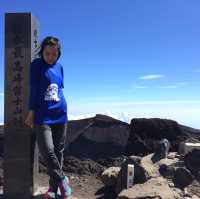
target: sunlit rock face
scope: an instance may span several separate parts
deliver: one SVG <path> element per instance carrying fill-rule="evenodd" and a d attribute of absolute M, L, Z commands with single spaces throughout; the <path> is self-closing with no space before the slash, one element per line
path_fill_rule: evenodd
<path fill-rule="evenodd" d="M 122 155 L 125 151 L 130 130 L 129 124 L 112 118 L 104 115 L 96 115 L 95 117 L 81 120 L 76 120 L 68 122 L 68 148 L 65 150 L 72 155 L 75 155 L 81 157 L 85 157 L 95 159 L 104 157 L 108 157 Z"/>

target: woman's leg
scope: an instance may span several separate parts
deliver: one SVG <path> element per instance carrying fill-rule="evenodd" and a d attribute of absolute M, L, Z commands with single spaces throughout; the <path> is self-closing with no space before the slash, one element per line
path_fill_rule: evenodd
<path fill-rule="evenodd" d="M 60 166 L 62 170 L 63 165 L 63 153 L 65 148 L 66 132 L 67 128 L 67 124 L 53 124 L 52 127 L 52 135 L 54 147 L 54 150 L 60 165 Z M 53 176 L 50 175 L 49 184 L 52 185 L 54 184 Z M 56 192 L 57 192 L 58 185 L 54 185 Z M 62 171 L 63 173 L 64 176 L 64 172 Z"/>
<path fill-rule="evenodd" d="M 43 157 L 45 162 L 46 162 L 47 166 L 51 181 L 50 182 L 50 186 L 53 186 L 51 187 L 56 188 L 57 184 L 62 180 L 64 176 L 62 170 L 61 166 L 58 160 L 57 156 L 55 152 L 55 148 L 54 144 L 53 137 L 52 125 L 42 124 L 44 125 L 36 125 L 36 134 L 38 145 L 40 152 Z"/>
<path fill-rule="evenodd" d="M 67 129 L 67 125 L 66 123 L 60 124 L 56 124 L 52 125 L 52 134 L 54 146 L 54 150 L 60 164 L 60 165 L 62 169 L 63 165 L 64 158 L 63 158 L 66 141 Z"/>

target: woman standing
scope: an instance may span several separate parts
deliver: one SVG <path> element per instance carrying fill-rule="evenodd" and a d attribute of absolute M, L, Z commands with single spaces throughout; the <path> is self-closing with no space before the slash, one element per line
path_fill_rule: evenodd
<path fill-rule="evenodd" d="M 57 194 L 58 188 L 60 189 L 61 196 L 65 199 L 70 195 L 72 191 L 69 185 L 69 180 L 62 170 L 63 162 L 63 154 L 65 146 L 67 125 L 68 118 L 67 117 L 67 104 L 63 93 L 62 88 L 64 88 L 64 73 L 63 68 L 61 64 L 57 62 L 61 54 L 61 49 L 58 38 L 52 37 L 46 37 L 43 41 L 41 45 L 41 49 L 39 53 L 40 58 L 34 59 L 30 65 L 30 84 L 29 107 L 29 112 L 25 121 L 28 126 L 35 129 L 37 141 L 40 152 L 44 159 L 47 165 L 48 171 L 50 177 L 49 182 L 49 188 L 45 195 L 46 198 L 51 199 L 56 198 Z"/>

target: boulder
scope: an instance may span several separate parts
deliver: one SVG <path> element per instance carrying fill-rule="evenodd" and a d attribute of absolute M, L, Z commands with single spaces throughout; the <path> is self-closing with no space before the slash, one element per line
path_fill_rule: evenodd
<path fill-rule="evenodd" d="M 155 165 L 153 161 L 152 160 L 152 156 L 153 158 L 154 154 L 150 154 L 142 158 L 140 165 L 145 171 L 145 172 L 149 178 L 158 177 L 160 176 L 159 170 L 156 164 Z"/>
<path fill-rule="evenodd" d="M 199 149 L 195 149 L 185 155 L 184 160 L 186 167 L 191 171 L 194 176 L 200 180 L 200 151 Z"/>
<path fill-rule="evenodd" d="M 168 140 L 166 139 L 161 139 L 163 140 L 159 141 L 158 146 L 157 144 L 156 149 L 152 158 L 152 161 L 155 162 L 160 160 L 164 158 L 167 158 L 167 156 L 169 152 L 170 144 Z"/>
<path fill-rule="evenodd" d="M 174 152 L 172 152 L 168 154 L 167 158 L 161 159 L 160 161 L 156 162 L 156 166 L 157 165 L 159 169 L 159 173 L 164 177 L 168 179 L 172 179 L 174 178 L 174 174 L 177 166 L 183 166 L 184 166 L 184 162 L 182 165 L 180 163 L 180 159 L 175 155 L 178 153 Z"/>
<path fill-rule="evenodd" d="M 130 130 L 129 125 L 126 123 L 107 116 L 98 114 L 95 117 L 82 120 L 70 121 L 68 125 L 68 146 L 66 149 L 66 154 L 72 155 L 77 157 L 95 159 L 111 157 L 115 157 L 121 155 L 125 153 L 125 151 Z"/>
<path fill-rule="evenodd" d="M 146 182 L 149 178 L 148 174 L 147 173 L 144 168 L 142 168 L 140 164 L 142 157 L 136 156 L 129 156 L 124 162 L 121 167 L 117 181 L 117 182 L 116 186 L 115 191 L 117 194 L 127 187 L 127 168 L 128 164 L 133 164 L 134 166 L 134 184 L 138 183 L 142 183 Z"/>
<path fill-rule="evenodd" d="M 108 187 L 111 186 L 115 186 L 117 182 L 118 176 L 121 168 L 119 167 L 111 167 L 107 169 L 102 173 L 101 177 L 101 181 L 105 184 L 104 185 Z"/>
<path fill-rule="evenodd" d="M 186 140 L 190 138 L 194 138 L 199 139 L 200 137 L 200 133 L 199 135 L 200 130 L 195 129 L 178 124 L 176 121 L 166 119 L 154 118 L 147 119 L 145 118 L 135 118 L 131 120 L 130 129 L 130 135 L 128 141 L 127 147 L 126 149 L 127 155 L 133 155 L 131 154 L 142 156 L 152 153 L 156 150 L 156 147 L 160 140 L 165 138 L 166 139 L 170 142 L 170 151 L 178 151 L 179 145 L 181 142 Z"/>
<path fill-rule="evenodd" d="M 178 150 L 179 154 L 184 156 L 184 154 L 185 156 L 187 151 L 186 150 L 186 143 L 194 143 L 192 144 L 200 143 L 200 141 L 198 139 L 194 138 L 188 138 L 188 139 L 180 143 L 179 144 L 179 149 Z"/>
<path fill-rule="evenodd" d="M 189 170 L 183 167 L 178 167 L 180 168 L 176 168 L 174 173 L 174 177 L 173 181 L 176 187 L 178 187 L 182 189 L 190 184 L 191 184 L 194 179 L 194 177 Z"/>
<path fill-rule="evenodd" d="M 164 178 L 160 177 L 155 177 L 157 178 L 152 178 L 143 184 L 137 184 L 132 187 L 128 189 L 123 190 L 118 196 L 117 198 L 120 199 L 137 199 L 141 198 L 162 199 L 175 199 L 174 194 L 170 188 L 169 187 L 166 180 Z"/>
<path fill-rule="evenodd" d="M 151 158 L 155 155 L 154 154 L 150 154 L 146 156 L 143 157 L 133 156 L 128 157 L 127 159 L 122 165 L 119 175 L 115 191 L 118 193 L 127 187 L 127 165 L 130 164 L 134 164 L 135 171 L 134 172 L 134 184 L 142 184 L 144 183 L 151 178 L 157 178 L 163 176 L 163 177 L 169 179 L 170 181 L 175 178 L 174 177 L 175 171 L 178 166 L 184 166 L 184 162 L 180 161 L 179 157 L 176 152 L 170 152 L 167 157 L 167 158 L 162 159 L 154 163 Z"/>

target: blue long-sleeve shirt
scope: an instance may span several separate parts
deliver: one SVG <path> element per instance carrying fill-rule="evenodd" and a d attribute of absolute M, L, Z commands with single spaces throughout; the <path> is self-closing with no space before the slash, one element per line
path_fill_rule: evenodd
<path fill-rule="evenodd" d="M 34 122 L 37 124 L 44 124 L 65 123 L 68 121 L 67 114 L 67 104 L 63 92 L 62 88 L 64 88 L 64 73 L 63 68 L 61 64 L 57 62 L 54 64 L 47 64 L 42 58 L 37 58 L 30 64 L 29 79 L 29 86 L 30 90 L 29 95 L 29 110 L 34 110 Z"/>

